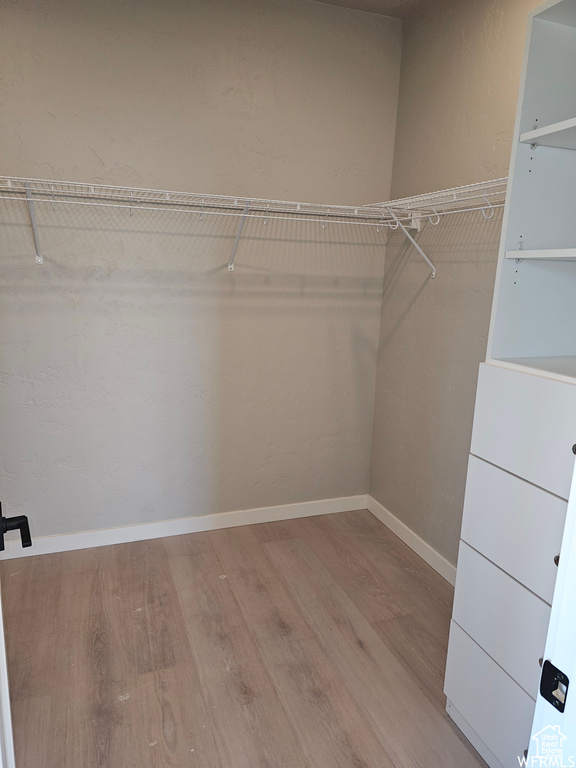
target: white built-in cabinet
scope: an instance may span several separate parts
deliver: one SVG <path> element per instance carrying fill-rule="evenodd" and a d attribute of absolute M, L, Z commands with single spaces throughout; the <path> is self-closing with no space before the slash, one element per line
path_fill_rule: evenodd
<path fill-rule="evenodd" d="M 490 331 L 487 362 L 480 365 L 445 683 L 448 713 L 492 768 L 516 768 L 529 743 L 566 513 L 575 460 L 573 447 L 576 442 L 576 0 L 558 0 L 541 5 L 530 16 Z"/>

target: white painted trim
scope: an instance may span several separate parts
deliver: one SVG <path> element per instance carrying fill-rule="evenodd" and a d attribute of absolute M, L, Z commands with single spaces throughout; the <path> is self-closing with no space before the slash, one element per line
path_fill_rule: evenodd
<path fill-rule="evenodd" d="M 367 509 L 381 522 L 385 525 L 444 578 L 451 584 L 455 585 L 456 573 L 456 567 L 434 549 L 413 531 L 370 495 L 367 496 Z"/>
<path fill-rule="evenodd" d="M 528 250 L 507 250 L 505 253 L 505 259 L 523 260 L 527 259 L 547 261 L 576 261 L 576 249 L 570 248 L 564 249 L 550 249 Z"/>
<path fill-rule="evenodd" d="M 33 538 L 33 544 L 31 548 L 22 549 L 19 541 L 7 541 L 2 559 L 9 559 L 82 549 L 135 541 L 139 541 L 198 532 L 270 522 L 363 509 L 367 508 L 367 495 L 360 495 L 348 497 L 320 500 L 200 516 L 100 530 Z"/>
<path fill-rule="evenodd" d="M 237 511 L 113 528 L 34 538 L 32 548 L 22 549 L 19 540 L 7 541 L 5 551 L 0 558 L 9 559 L 76 550 L 122 543 L 152 539 L 227 528 L 363 509 L 367 509 L 451 584 L 455 583 L 456 568 L 428 544 L 372 497 L 364 494 L 355 496 L 320 500 Z"/>

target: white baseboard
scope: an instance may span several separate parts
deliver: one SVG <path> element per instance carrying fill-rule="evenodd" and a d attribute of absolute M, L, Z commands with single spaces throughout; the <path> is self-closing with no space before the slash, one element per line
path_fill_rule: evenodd
<path fill-rule="evenodd" d="M 367 509 L 450 583 L 455 584 L 455 567 L 371 496 L 362 494 L 355 496 L 320 500 L 244 510 L 113 528 L 33 538 L 33 547 L 23 549 L 18 539 L 6 541 L 6 550 L 0 555 L 0 559 L 10 559 L 124 543 L 234 527 L 363 509 Z"/>
<path fill-rule="evenodd" d="M 367 509 L 403 541 L 445 579 L 451 584 L 455 585 L 456 568 L 447 560 L 381 504 L 368 494 L 367 501 Z"/>
<path fill-rule="evenodd" d="M 215 514 L 106 529 L 43 537 L 34 537 L 32 547 L 23 549 L 19 540 L 7 541 L 4 553 L 0 555 L 0 559 L 10 559 L 124 543 L 247 525 L 293 519 L 303 517 L 366 509 L 367 503 L 367 495 L 359 495 L 348 497 L 320 500 Z"/>

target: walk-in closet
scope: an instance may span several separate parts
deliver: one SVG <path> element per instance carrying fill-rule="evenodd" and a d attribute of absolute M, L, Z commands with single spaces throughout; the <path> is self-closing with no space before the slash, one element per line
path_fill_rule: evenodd
<path fill-rule="evenodd" d="M 576 0 L 332 0 L 20 0 L 0 0 L 0 371 L 3 407 L 0 422 L 0 768 L 464 768 L 567 765 L 576 752 L 570 681 L 575 669 L 569 609 L 576 587 L 571 482 L 576 450 L 571 337 L 574 247 L 571 238 Z"/>

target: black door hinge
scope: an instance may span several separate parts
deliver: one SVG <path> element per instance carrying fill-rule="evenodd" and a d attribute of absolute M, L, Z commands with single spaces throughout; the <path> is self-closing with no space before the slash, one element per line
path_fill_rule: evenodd
<path fill-rule="evenodd" d="M 28 547 L 32 546 L 31 534 L 27 517 L 23 515 L 9 518 L 2 517 L 2 506 L 0 501 L 0 551 L 5 551 L 5 545 L 4 536 L 6 532 L 14 530 L 19 530 L 20 532 L 22 547 Z"/>

